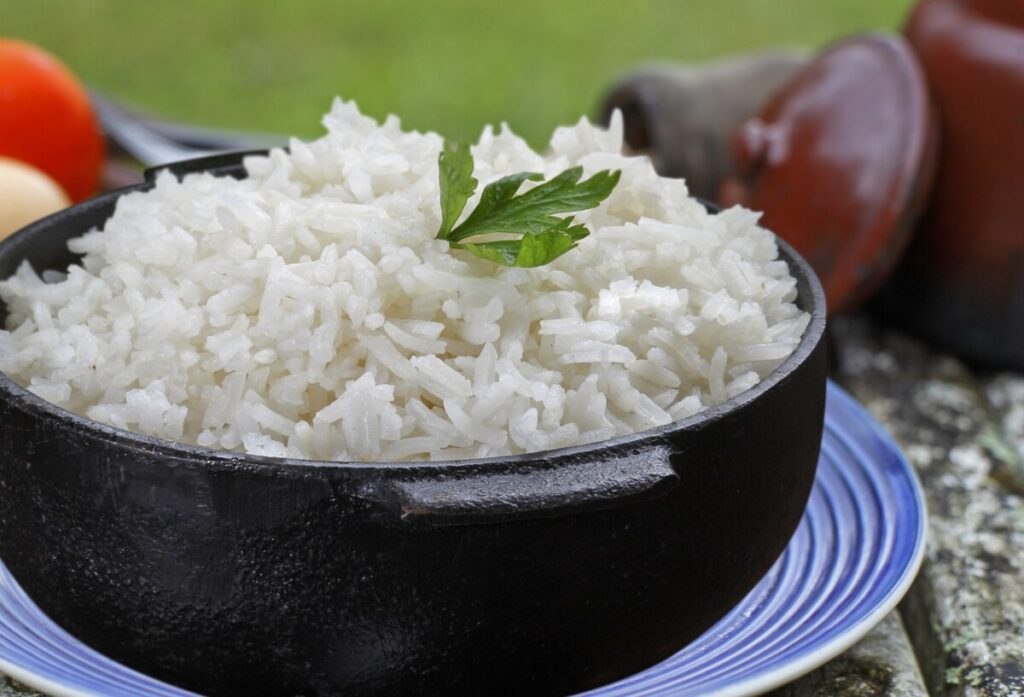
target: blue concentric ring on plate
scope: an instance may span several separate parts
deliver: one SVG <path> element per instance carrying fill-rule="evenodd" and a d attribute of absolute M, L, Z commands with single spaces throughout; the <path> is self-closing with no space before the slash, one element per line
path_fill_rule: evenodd
<path fill-rule="evenodd" d="M 815 483 L 803 520 L 783 555 L 758 585 L 737 607 L 697 640 L 667 660 L 629 678 L 587 694 L 591 697 L 634 697 L 640 695 L 740 695 L 761 693 L 806 673 L 851 646 L 893 609 L 915 576 L 924 553 L 926 516 L 922 491 L 913 470 L 887 434 L 848 393 L 830 383 L 821 456 Z"/>
<path fill-rule="evenodd" d="M 667 660 L 633 676 L 587 694 L 591 697 L 637 697 L 641 695 L 739 695 L 759 693 L 800 676 L 848 648 L 888 613 L 907 590 L 924 555 L 925 511 L 921 488 L 912 469 L 880 426 L 845 392 L 830 383 L 821 456 L 813 492 L 799 529 L 774 567 L 739 605 L 700 638 Z M 179 697 L 191 694 L 127 669 L 84 646 L 43 615 L 0 563 L 0 670 L 20 681 L 54 695 L 81 696 Z"/>

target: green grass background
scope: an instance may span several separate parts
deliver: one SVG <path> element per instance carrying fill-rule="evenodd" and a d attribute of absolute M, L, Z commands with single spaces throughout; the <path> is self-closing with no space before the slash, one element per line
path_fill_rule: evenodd
<path fill-rule="evenodd" d="M 399 2 L 392 0 L 0 0 L 0 34 L 35 41 L 59 56 L 90 85 L 169 117 L 214 126 L 313 136 L 320 132 L 319 119 L 336 93 L 355 100 L 371 115 L 399 114 L 407 127 L 437 130 L 450 137 L 474 137 L 485 123 L 505 121 L 536 144 L 543 142 L 553 127 L 595 112 L 605 88 L 636 65 L 652 61 L 695 62 L 735 52 L 779 45 L 820 46 L 850 32 L 898 28 L 913 0 L 427 0 Z"/>

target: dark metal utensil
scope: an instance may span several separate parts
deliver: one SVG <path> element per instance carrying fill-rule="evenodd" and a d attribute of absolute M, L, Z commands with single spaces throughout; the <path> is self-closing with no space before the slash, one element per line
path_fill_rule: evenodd
<path fill-rule="evenodd" d="M 264 149 L 285 144 L 286 139 L 279 136 L 197 128 L 151 118 L 118 103 L 93 90 L 90 95 L 99 118 L 101 126 L 111 143 L 145 166 L 150 167 L 212 155 L 244 150 Z"/>

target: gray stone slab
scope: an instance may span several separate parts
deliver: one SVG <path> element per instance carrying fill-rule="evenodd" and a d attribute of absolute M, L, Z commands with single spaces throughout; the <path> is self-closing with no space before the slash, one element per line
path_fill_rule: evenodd
<path fill-rule="evenodd" d="M 832 323 L 838 349 L 837 377 L 895 436 L 917 469 L 925 486 L 930 515 L 929 546 L 922 572 L 901 607 L 901 617 L 893 613 L 856 646 L 818 670 L 774 692 L 775 697 L 835 696 L 839 697 L 951 695 L 1011 697 L 1024 694 L 1024 388 L 1024 375 L 976 373 L 954 358 L 940 354 L 897 332 L 884 330 L 862 317 Z M 0 679 L 0 697 L 25 697 L 39 694 Z"/>
<path fill-rule="evenodd" d="M 0 697 L 44 697 L 43 694 L 23 685 L 4 675 L 0 675 Z"/>
<path fill-rule="evenodd" d="M 898 612 L 892 612 L 855 646 L 820 668 L 790 684 L 771 693 L 772 697 L 927 697 L 928 695 L 911 646 Z"/>
<path fill-rule="evenodd" d="M 1024 480 L 1020 473 L 1024 454 L 1024 375 L 975 372 L 954 358 L 929 350 L 925 345 L 897 332 L 884 330 L 862 318 L 833 322 L 841 381 L 894 435 L 917 469 L 925 489 L 930 516 L 928 552 L 923 568 L 901 609 L 929 690 L 933 695 L 1024 696 Z"/>

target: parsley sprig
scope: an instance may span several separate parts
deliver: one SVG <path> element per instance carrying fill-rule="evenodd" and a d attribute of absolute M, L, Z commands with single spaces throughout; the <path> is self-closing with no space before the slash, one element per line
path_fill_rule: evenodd
<path fill-rule="evenodd" d="M 504 177 L 485 186 L 479 202 L 462 223 L 455 225 L 480 182 L 472 176 L 474 165 L 469 144 L 446 142 L 439 157 L 442 222 L 436 238 L 449 240 L 452 247 L 505 266 L 534 267 L 548 263 L 574 248 L 589 232 L 584 225 L 576 224 L 572 216 L 558 218 L 558 214 L 577 212 L 595 207 L 609 195 L 619 181 L 621 172 L 604 170 L 581 182 L 582 167 L 573 167 L 522 194 L 516 194 L 525 181 L 543 181 L 543 174 L 522 172 Z M 519 235 L 510 239 L 467 240 L 496 233 Z"/>

